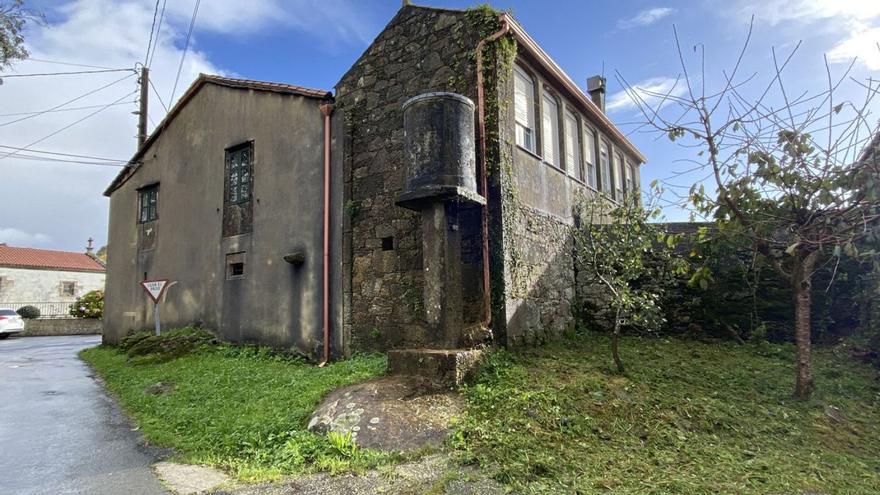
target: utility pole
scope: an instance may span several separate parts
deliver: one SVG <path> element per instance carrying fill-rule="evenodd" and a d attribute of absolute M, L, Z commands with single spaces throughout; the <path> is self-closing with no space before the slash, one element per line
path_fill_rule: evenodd
<path fill-rule="evenodd" d="M 138 149 L 140 149 L 145 143 L 147 136 L 148 103 L 149 69 L 145 66 L 141 68 L 140 81 L 140 95 L 139 100 L 140 106 L 138 114 L 138 133 L 137 137 L 138 141 Z"/>

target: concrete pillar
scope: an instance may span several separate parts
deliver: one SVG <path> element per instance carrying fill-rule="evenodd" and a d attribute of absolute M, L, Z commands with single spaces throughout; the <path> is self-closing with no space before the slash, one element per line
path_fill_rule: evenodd
<path fill-rule="evenodd" d="M 424 289 L 425 317 L 432 333 L 431 341 L 444 348 L 450 349 L 457 347 L 460 343 L 463 327 L 461 277 L 461 243 L 458 219 L 458 208 L 455 201 L 429 203 L 422 211 Z"/>

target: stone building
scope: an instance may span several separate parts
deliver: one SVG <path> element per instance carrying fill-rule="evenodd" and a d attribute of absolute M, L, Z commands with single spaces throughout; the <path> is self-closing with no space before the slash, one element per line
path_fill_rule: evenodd
<path fill-rule="evenodd" d="M 511 16 L 484 8 L 456 10 L 404 5 L 337 84 L 335 94 L 281 85 L 201 76 L 108 190 L 111 200 L 108 295 L 105 313 L 105 339 L 115 342 L 128 331 L 150 326 L 150 306 L 136 284 L 145 277 L 177 279 L 163 310 L 163 322 L 177 325 L 200 321 L 232 340 L 251 340 L 296 348 L 321 360 L 322 343 L 337 357 L 361 350 L 468 347 L 489 339 L 508 345 L 528 345 L 558 336 L 575 323 L 576 271 L 568 230 L 575 222 L 573 210 L 579 199 L 603 193 L 611 203 L 638 189 L 641 154 L 604 114 L 604 79 L 590 78 L 586 91 L 565 74 Z M 469 201 L 448 200 L 433 224 L 406 199 L 405 183 L 412 172 L 404 124 L 405 104 L 415 107 L 412 98 L 431 93 L 455 93 L 434 99 L 474 112 L 469 139 L 473 152 L 463 154 L 477 186 Z M 229 210 L 229 159 L 241 143 L 251 143 L 253 197 L 246 212 Z M 437 307 L 456 318 L 459 330 L 446 338 L 434 312 Z M 243 218 L 249 223 L 248 232 L 227 232 Z M 229 275 L 238 262 L 244 263 L 241 280 Z M 437 261 L 451 277 L 437 279 Z M 139 222 L 146 204 L 148 222 Z M 325 210 L 332 221 L 322 223 Z"/>
<path fill-rule="evenodd" d="M 85 252 L 71 252 L 9 246 L 0 243 L 0 306 L 15 309 L 28 305 L 37 306 L 43 316 L 63 316 L 68 315 L 69 306 L 79 297 L 93 290 L 103 290 L 105 281 L 105 266 L 93 255 L 90 244 Z"/>

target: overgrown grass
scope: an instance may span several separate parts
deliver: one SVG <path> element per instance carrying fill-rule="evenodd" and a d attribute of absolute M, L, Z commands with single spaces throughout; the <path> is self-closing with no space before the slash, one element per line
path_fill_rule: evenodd
<path fill-rule="evenodd" d="M 493 353 L 477 384 L 465 390 L 469 408 L 452 442 L 464 462 L 478 462 L 517 493 L 630 493 L 873 494 L 880 493 L 880 384 L 876 370 L 852 362 L 845 349 L 818 349 L 815 356 L 815 376 L 818 388 L 813 401 L 794 401 L 793 346 L 739 346 L 678 340 L 624 339 L 621 350 L 629 372 L 624 377 L 611 373 L 608 339 L 591 335 L 578 340 L 515 353 Z M 838 422 L 829 416 L 826 406 L 839 407 L 844 420 Z"/>
<path fill-rule="evenodd" d="M 265 348 L 201 344 L 181 355 L 175 349 L 170 356 L 147 360 L 141 355 L 130 358 L 119 349 L 103 346 L 82 351 L 81 357 L 95 368 L 135 421 L 146 439 L 152 443 L 174 449 L 182 461 L 220 467 L 240 479 L 252 481 L 276 478 L 280 475 L 325 470 L 333 472 L 360 471 L 393 460 L 390 455 L 356 448 L 350 439 L 317 435 L 305 430 L 309 415 L 322 397 L 335 388 L 364 380 L 382 373 L 387 365 L 384 356 L 360 356 L 320 368 L 291 357 L 277 354 Z"/>

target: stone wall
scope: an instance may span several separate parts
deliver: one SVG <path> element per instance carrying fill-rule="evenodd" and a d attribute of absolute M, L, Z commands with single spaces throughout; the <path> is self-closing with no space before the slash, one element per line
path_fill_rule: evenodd
<path fill-rule="evenodd" d="M 475 75 L 472 62 L 466 61 L 479 39 L 479 34 L 467 21 L 467 12 L 404 6 L 337 85 L 337 108 L 345 114 L 344 189 L 346 217 L 344 228 L 343 263 L 346 327 L 352 350 L 423 346 L 428 338 L 423 316 L 421 223 L 418 213 L 396 206 L 395 202 L 404 182 L 402 103 L 413 96 L 432 91 L 454 91 L 475 100 Z M 472 283 L 482 269 L 479 257 L 473 256 L 473 237 L 479 233 L 478 215 L 465 217 L 462 226 L 465 249 L 464 277 L 467 282 L 466 305 L 472 310 L 482 298 Z M 472 313 L 464 318 L 473 320 Z"/>
<path fill-rule="evenodd" d="M 98 319 L 80 318 L 60 318 L 58 319 L 41 319 L 25 320 L 25 331 L 17 335 L 26 336 L 52 336 L 102 334 L 102 320 Z"/>

